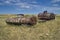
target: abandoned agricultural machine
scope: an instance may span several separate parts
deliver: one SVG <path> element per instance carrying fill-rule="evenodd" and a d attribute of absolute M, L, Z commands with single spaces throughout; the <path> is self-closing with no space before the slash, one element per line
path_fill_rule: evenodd
<path fill-rule="evenodd" d="M 46 11 L 42 12 L 44 13 L 39 13 L 38 15 L 38 19 L 41 20 L 50 20 L 55 19 L 55 14 L 53 13 L 49 13 Z"/>
<path fill-rule="evenodd" d="M 36 16 L 32 16 L 30 17 L 20 17 L 10 18 L 6 19 L 6 23 L 11 24 L 18 24 L 16 25 L 20 24 L 18 25 L 24 24 L 33 25 L 37 23 L 37 20 Z"/>
<path fill-rule="evenodd" d="M 24 17 L 26 15 L 22 14 L 17 14 L 18 17 Z"/>

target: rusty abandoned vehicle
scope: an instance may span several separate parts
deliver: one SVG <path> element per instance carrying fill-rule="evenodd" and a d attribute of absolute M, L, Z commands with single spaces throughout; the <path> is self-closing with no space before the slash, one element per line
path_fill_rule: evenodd
<path fill-rule="evenodd" d="M 30 17 L 22 17 L 10 18 L 6 19 L 6 23 L 11 24 L 20 24 L 18 25 L 24 24 L 33 25 L 37 23 L 37 19 L 36 16 L 32 16 Z"/>
<path fill-rule="evenodd" d="M 41 20 L 50 20 L 55 19 L 55 14 L 53 13 L 49 13 L 46 11 L 42 12 L 44 13 L 39 13 L 38 15 L 38 19 Z"/>

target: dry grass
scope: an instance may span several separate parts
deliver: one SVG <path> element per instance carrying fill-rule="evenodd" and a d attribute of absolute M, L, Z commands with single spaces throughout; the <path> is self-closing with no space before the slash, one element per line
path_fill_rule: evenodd
<path fill-rule="evenodd" d="M 33 26 L 27 26 L 27 25 L 9 25 L 5 23 L 5 19 L 8 18 L 8 16 L 5 15 L 5 16 L 2 16 L 0 15 L 0 40 L 60 40 L 60 16 L 56 16 L 56 19 L 55 20 L 46 21 L 46 22 L 40 22 L 40 23 L 39 22 L 37 24 Z M 10 17 L 10 16 L 9 17 Z M 12 16 L 11 17 L 12 17 Z"/>

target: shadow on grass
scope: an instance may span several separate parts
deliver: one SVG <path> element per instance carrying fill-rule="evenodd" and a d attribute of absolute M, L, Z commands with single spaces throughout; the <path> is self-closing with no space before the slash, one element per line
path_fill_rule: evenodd
<path fill-rule="evenodd" d="M 23 26 L 30 27 L 34 26 L 34 25 L 27 23 L 29 24 L 27 24 L 15 23 L 6 22 L 7 25 L 18 26 Z"/>
<path fill-rule="evenodd" d="M 40 20 L 37 22 L 41 23 L 44 23 L 48 21 L 54 20 L 56 19 L 53 19 L 49 20 Z"/>

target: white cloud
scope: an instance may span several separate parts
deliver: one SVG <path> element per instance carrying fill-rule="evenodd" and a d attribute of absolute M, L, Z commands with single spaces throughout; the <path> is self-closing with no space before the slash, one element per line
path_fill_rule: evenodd
<path fill-rule="evenodd" d="M 12 5 L 16 5 L 23 8 L 29 8 L 30 9 L 38 6 L 40 5 L 36 5 L 25 2 L 24 3 L 20 2 L 21 3 L 16 3 Z"/>
<path fill-rule="evenodd" d="M 32 9 L 35 9 L 39 11 L 41 11 L 41 10 L 44 11 L 44 10 L 47 10 L 51 12 L 60 10 L 60 7 L 58 7 L 59 6 L 58 4 L 55 4 L 56 2 L 60 2 L 60 0 L 52 0 L 52 1 L 54 4 L 52 4 L 53 5 L 53 7 L 47 7 L 48 6 L 36 5 L 36 4 L 30 4 L 28 2 L 21 2 L 21 0 L 7 0 L 7 1 L 4 1 L 4 3 L 0 3 L 0 5 L 5 4 L 6 5 L 6 4 L 9 4 L 9 5 L 15 5 L 18 6 L 16 7 L 19 10 L 21 7 L 23 11 L 24 9 L 29 9 L 30 10 L 31 9 L 32 10 Z M 31 3 L 37 3 L 38 2 L 32 1 Z M 15 3 L 12 3 L 12 2 L 15 2 Z M 18 8 L 17 7 L 18 7 Z"/>
<path fill-rule="evenodd" d="M 52 0 L 52 3 L 60 2 L 60 0 Z"/>
<path fill-rule="evenodd" d="M 22 8 L 30 8 L 30 4 L 26 3 L 21 3 L 23 2 L 19 3 L 12 4 Z"/>
<path fill-rule="evenodd" d="M 21 1 L 22 0 L 2 0 L 2 4 L 6 4 L 4 5 L 9 4 L 13 4 L 13 2 L 17 3 Z"/>
<path fill-rule="evenodd" d="M 29 4 L 28 2 L 23 2 L 20 0 L 7 0 L 2 2 L 5 2 L 0 5 L 5 4 L 6 6 L 6 4 L 10 5 L 14 5 L 18 6 L 22 8 L 30 8 L 31 10 L 32 7 L 36 7 L 38 5 L 34 5 L 30 4 L 31 3 L 38 3 L 34 1 L 31 2 Z M 14 2 L 14 3 L 13 4 L 13 2 Z"/>
<path fill-rule="evenodd" d="M 6 1 L 16 2 L 20 2 L 22 0 L 8 0 Z"/>
<path fill-rule="evenodd" d="M 51 6 L 60 6 L 58 4 L 54 4 Z"/>
<path fill-rule="evenodd" d="M 32 1 L 34 2 L 30 2 L 33 3 L 38 3 L 36 1 Z"/>
<path fill-rule="evenodd" d="M 52 0 L 51 2 L 52 6 L 57 7 L 59 6 L 58 2 L 60 2 L 60 0 Z"/>
<path fill-rule="evenodd" d="M 22 5 L 22 3 L 20 7 L 25 8 L 28 8 L 28 10 L 33 10 L 33 9 L 37 11 L 38 12 L 42 11 L 42 12 L 46 10 L 50 12 L 58 13 L 56 12 L 59 11 L 60 9 L 60 7 L 58 7 L 57 3 L 56 5 L 55 3 L 53 7 L 46 6 L 38 5 L 26 4 Z M 19 11 L 19 8 L 18 9 Z M 20 8 L 20 10 L 21 10 L 21 9 Z M 27 9 L 25 9 L 25 10 L 26 10 Z"/>
<path fill-rule="evenodd" d="M 30 5 L 20 5 L 20 7 L 25 8 L 30 8 Z"/>
<path fill-rule="evenodd" d="M 50 12 L 57 13 L 58 13 L 58 12 L 60 9 L 60 7 L 41 7 L 46 9 L 42 9 L 42 11 L 46 10 Z"/>
<path fill-rule="evenodd" d="M 6 1 L 3 3 L 5 3 L 9 4 L 10 2 L 11 1 Z"/>
<path fill-rule="evenodd" d="M 1 2 L 0 5 L 3 5 Z"/>

